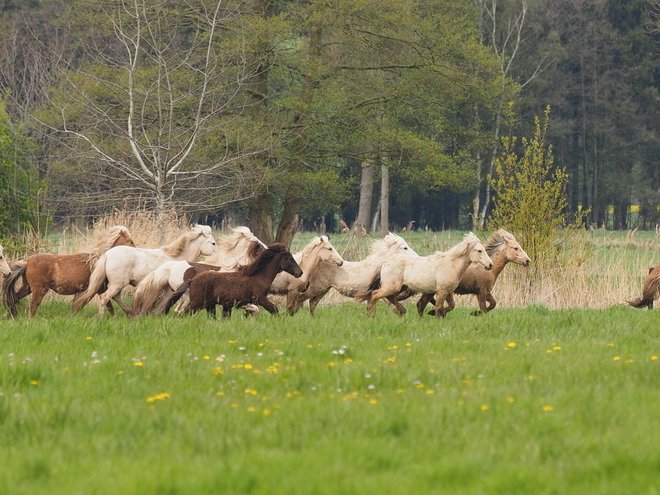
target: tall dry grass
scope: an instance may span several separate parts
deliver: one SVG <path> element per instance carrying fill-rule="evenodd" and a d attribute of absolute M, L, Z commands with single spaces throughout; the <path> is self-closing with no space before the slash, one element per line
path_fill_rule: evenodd
<path fill-rule="evenodd" d="M 74 225 L 61 231 L 58 241 L 57 252 L 61 254 L 72 254 L 90 245 L 94 245 L 112 226 L 123 225 L 128 229 L 137 246 L 145 248 L 156 248 L 168 244 L 180 236 L 187 227 L 188 223 L 186 217 L 179 215 L 175 211 L 171 211 L 159 219 L 156 213 L 142 210 L 138 211 L 115 210 L 114 212 L 96 221 L 92 226 L 80 229 Z"/>

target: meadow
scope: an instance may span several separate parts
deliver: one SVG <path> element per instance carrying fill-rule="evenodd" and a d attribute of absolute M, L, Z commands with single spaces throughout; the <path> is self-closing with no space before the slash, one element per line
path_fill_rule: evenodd
<path fill-rule="evenodd" d="M 406 315 L 399 318 L 380 302 L 375 318 L 366 317 L 364 305 L 330 295 L 312 319 L 305 307 L 295 316 L 261 314 L 258 318 L 245 318 L 236 311 L 230 321 L 211 320 L 203 312 L 192 317 L 96 318 L 93 305 L 70 317 L 68 298 L 53 298 L 41 307 L 37 318 L 0 319 L 0 493 L 15 494 L 397 494 L 401 493 L 506 494 L 655 494 L 660 492 L 660 424 L 660 342 L 657 311 L 634 310 L 622 302 L 640 292 L 644 275 L 657 259 L 656 233 L 591 233 L 583 262 L 563 272 L 537 274 L 530 285 L 527 268 L 508 266 L 495 288 L 498 308 L 484 316 L 473 316 L 474 298 L 465 296 L 447 318 L 418 317 L 411 302 Z M 422 255 L 458 243 L 462 232 L 400 234 Z M 332 241 L 348 260 L 366 255 L 369 242 L 338 234 Z M 307 243 L 305 235 L 299 235 L 294 250 Z"/>
<path fill-rule="evenodd" d="M 313 319 L 305 311 L 296 315 L 213 321 L 202 313 L 190 318 L 96 319 L 93 307 L 74 317 L 66 316 L 67 304 L 54 302 L 43 305 L 43 315 L 32 320 L 2 321 L 0 339 L 0 494 L 185 494 L 256 493 L 260 494 L 531 493 L 657 493 L 660 467 L 660 426 L 656 420 L 660 404 L 658 313 L 618 306 L 603 310 L 550 310 L 542 306 L 502 309 L 477 318 L 466 308 L 458 308 L 443 320 L 409 314 L 400 318 L 383 305 L 373 319 L 365 316 L 363 306 L 355 303 L 321 307 Z"/>

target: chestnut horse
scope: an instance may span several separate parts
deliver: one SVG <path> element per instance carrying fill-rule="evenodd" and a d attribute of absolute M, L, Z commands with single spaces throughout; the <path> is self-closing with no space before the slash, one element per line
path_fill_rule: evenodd
<path fill-rule="evenodd" d="M 473 294 L 477 296 L 480 312 L 485 313 L 494 309 L 496 305 L 496 301 L 492 295 L 492 290 L 498 277 L 506 265 L 510 262 L 527 267 L 531 261 L 529 257 L 522 248 L 513 235 L 501 228 L 491 235 L 483 245 L 493 262 L 493 267 L 490 271 L 477 264 L 471 264 L 462 276 L 458 286 L 453 293 L 447 296 L 445 314 L 455 308 L 454 294 L 464 295 Z M 409 291 L 405 291 L 397 298 L 400 300 L 412 295 Z M 434 305 L 435 303 L 431 295 L 429 302 Z M 433 315 L 435 310 L 430 310 L 429 314 Z M 429 295 L 422 298 L 429 299 Z M 425 304 L 420 301 L 420 305 Z"/>
<path fill-rule="evenodd" d="M 631 301 L 627 301 L 633 308 L 644 308 L 653 309 L 653 302 L 660 297 L 660 265 L 658 266 L 649 268 L 649 273 L 643 284 L 642 296 L 639 298 Z"/>
<path fill-rule="evenodd" d="M 73 295 L 85 291 L 88 286 L 91 272 L 100 256 L 114 246 L 125 246 L 136 247 L 127 228 L 122 226 L 116 226 L 109 229 L 104 237 L 92 246 L 84 249 L 75 254 L 63 255 L 48 253 L 35 254 L 19 265 L 6 279 L 2 288 L 4 304 L 12 318 L 18 315 L 18 305 L 21 299 L 32 293 L 29 310 L 30 317 L 34 317 L 40 304 L 47 293 L 51 290 L 62 295 Z M 20 279 L 20 287 L 17 291 L 16 286 Z"/>
<path fill-rule="evenodd" d="M 360 300 L 367 300 L 367 314 L 371 316 L 375 313 L 375 303 L 382 298 L 386 298 L 394 307 L 394 311 L 403 315 L 406 311 L 397 299 L 397 295 L 406 287 L 416 292 L 431 295 L 435 294 L 435 300 L 436 316 L 444 316 L 446 312 L 444 307 L 445 298 L 456 289 L 462 276 L 471 263 L 477 263 L 488 270 L 492 269 L 493 264 L 484 247 L 474 233 L 466 234 L 461 242 L 446 252 L 438 252 L 429 256 L 420 256 L 414 257 L 402 255 L 397 255 L 390 258 L 383 264 L 379 272 L 372 282 L 368 291 L 357 296 Z M 422 307 L 418 306 L 418 310 L 421 315 L 426 305 L 426 301 Z"/>
<path fill-rule="evenodd" d="M 184 282 L 170 298 L 165 309 L 166 313 L 178 300 L 185 291 L 189 289 L 190 303 L 190 312 L 194 313 L 205 307 L 208 314 L 215 317 L 216 305 L 221 305 L 223 309 L 223 318 L 229 318 L 233 307 L 240 307 L 250 304 L 257 304 L 263 307 L 272 314 L 277 314 L 278 307 L 268 300 L 267 296 L 273 282 L 278 273 L 284 271 L 297 278 L 302 276 L 302 270 L 284 245 L 278 243 L 270 246 L 265 250 L 261 252 L 256 260 L 248 265 L 240 267 L 234 272 L 208 271 L 196 275 L 191 279 Z"/>

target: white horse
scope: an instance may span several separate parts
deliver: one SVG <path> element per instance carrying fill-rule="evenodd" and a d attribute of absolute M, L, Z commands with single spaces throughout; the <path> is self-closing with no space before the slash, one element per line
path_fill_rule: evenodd
<path fill-rule="evenodd" d="M 0 245 L 0 274 L 4 277 L 8 276 L 12 271 L 8 263 L 4 254 L 3 249 L 4 249 L 2 245 Z"/>
<path fill-rule="evenodd" d="M 184 282 L 184 273 L 191 268 L 195 268 L 199 271 L 212 270 L 234 270 L 255 260 L 258 254 L 268 247 L 254 235 L 248 227 L 241 226 L 234 228 L 230 228 L 231 234 L 221 237 L 218 243 L 218 249 L 216 253 L 206 258 L 204 264 L 193 263 L 186 261 L 169 261 L 161 265 L 151 272 L 137 284 L 130 311 L 131 316 L 140 316 L 153 312 L 158 313 L 162 312 L 161 303 Z M 182 312 L 188 305 L 189 298 L 185 293 L 179 302 L 177 313 Z"/>
<path fill-rule="evenodd" d="M 129 309 L 121 300 L 121 291 L 128 285 L 136 285 L 151 272 L 167 261 L 176 260 L 195 260 L 201 255 L 207 256 L 215 252 L 217 246 L 210 227 L 205 225 L 197 225 L 168 245 L 154 249 L 146 249 L 122 246 L 117 246 L 109 250 L 100 257 L 91 275 L 88 289 L 73 301 L 71 312 L 76 311 L 86 305 L 95 295 L 100 294 L 99 316 L 103 316 L 106 303 L 113 299 L 128 315 Z M 101 292 L 107 280 L 107 287 L 106 292 Z"/>
<path fill-rule="evenodd" d="M 290 274 L 286 272 L 280 272 L 274 280 L 270 290 L 270 294 L 287 295 L 287 301 L 286 306 L 289 313 L 293 314 L 293 309 L 296 300 L 302 292 L 306 291 L 310 283 L 313 279 L 319 268 L 324 263 L 340 266 L 344 263 L 343 259 L 330 242 L 328 236 L 321 236 L 319 237 L 314 237 L 310 243 L 300 252 L 294 254 L 294 258 L 303 271 L 303 275 L 299 278 L 295 278 Z"/>
<path fill-rule="evenodd" d="M 493 262 L 492 270 L 487 270 L 478 264 L 472 263 L 464 273 L 455 291 L 447 296 L 446 302 L 445 315 L 455 307 L 454 294 L 462 295 L 473 294 L 477 297 L 480 312 L 485 313 L 494 309 L 497 303 L 492 294 L 492 290 L 500 274 L 509 262 L 527 267 L 532 261 L 513 235 L 502 228 L 495 232 L 483 243 L 486 250 Z M 398 296 L 398 301 L 414 295 L 413 291 L 408 290 Z M 431 304 L 436 305 L 431 295 L 423 295 L 422 298 L 427 299 Z M 420 301 L 419 306 L 425 304 Z M 434 310 L 429 312 L 434 315 Z"/>
<path fill-rule="evenodd" d="M 288 310 L 292 313 L 298 312 L 305 300 L 309 299 L 310 314 L 314 314 L 315 309 L 319 302 L 332 287 L 347 297 L 353 297 L 360 292 L 366 291 L 373 279 L 378 273 L 383 263 L 389 258 L 395 255 L 406 257 L 418 257 L 417 253 L 408 245 L 404 239 L 394 233 L 389 233 L 382 239 L 373 240 L 369 256 L 363 260 L 358 262 L 345 261 L 341 266 L 331 263 L 324 263 L 320 264 L 306 291 L 299 293 Z"/>
<path fill-rule="evenodd" d="M 392 257 L 383 264 L 378 275 L 373 280 L 367 292 L 357 296 L 363 300 L 368 299 L 367 310 L 367 315 L 373 315 L 375 311 L 375 303 L 382 298 L 386 298 L 394 307 L 397 314 L 404 314 L 406 310 L 397 299 L 397 295 L 405 288 L 424 294 L 435 294 L 435 306 L 436 316 L 444 316 L 446 311 L 443 307 L 445 300 L 457 287 L 463 274 L 472 263 L 477 263 L 489 270 L 493 268 L 493 263 L 486 250 L 475 234 L 471 232 L 466 234 L 461 242 L 446 252 L 437 252 L 433 255 L 413 257 L 398 255 Z"/>

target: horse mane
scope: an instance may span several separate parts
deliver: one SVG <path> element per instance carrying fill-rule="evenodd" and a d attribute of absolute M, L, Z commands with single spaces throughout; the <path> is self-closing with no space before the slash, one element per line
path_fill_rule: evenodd
<path fill-rule="evenodd" d="M 238 271 L 245 276 L 251 276 L 260 271 L 266 266 L 273 257 L 281 253 L 288 251 L 285 245 L 280 243 L 276 243 L 261 252 L 256 260 L 250 264 L 240 267 Z"/>
<path fill-rule="evenodd" d="M 377 239 L 373 240 L 369 256 L 378 255 L 386 253 L 390 249 L 395 245 L 402 243 L 405 243 L 405 240 L 399 236 L 391 232 L 381 239 Z"/>
<path fill-rule="evenodd" d="M 491 258 L 503 249 L 507 242 L 511 240 L 515 240 L 514 236 L 505 230 L 503 229 L 499 229 L 491 235 L 488 239 L 484 244 L 487 253 Z"/>
<path fill-rule="evenodd" d="M 182 235 L 171 243 L 160 248 L 166 255 L 175 257 L 185 250 L 185 249 L 191 241 L 202 235 L 211 235 L 212 233 L 211 228 L 206 225 L 201 225 L 197 224 L 190 228 L 190 230 Z"/>
<path fill-rule="evenodd" d="M 448 257 L 452 258 L 459 257 L 465 255 L 470 247 L 470 245 L 476 242 L 480 242 L 477 236 L 472 232 L 468 232 L 470 233 L 465 234 L 462 241 L 448 250 L 444 252 L 436 252 L 435 255 L 437 256 Z"/>
<path fill-rule="evenodd" d="M 324 237 L 327 241 L 327 236 L 318 237 L 318 236 L 312 239 L 309 244 L 306 245 L 301 252 L 301 259 L 305 259 L 305 257 L 310 255 L 312 251 L 324 241 Z"/>
<path fill-rule="evenodd" d="M 112 247 L 119 237 L 124 236 L 131 236 L 127 228 L 123 226 L 114 226 L 107 230 L 104 236 L 96 240 L 92 245 L 82 248 L 77 254 L 83 257 L 86 263 L 91 265 L 97 261 L 100 256 Z"/>
<path fill-rule="evenodd" d="M 245 226 L 238 226 L 240 227 L 230 228 L 232 233 L 228 235 L 222 236 L 218 244 L 220 251 L 229 252 L 236 248 L 236 247 L 242 238 L 255 239 L 256 238 L 249 228 Z"/>

